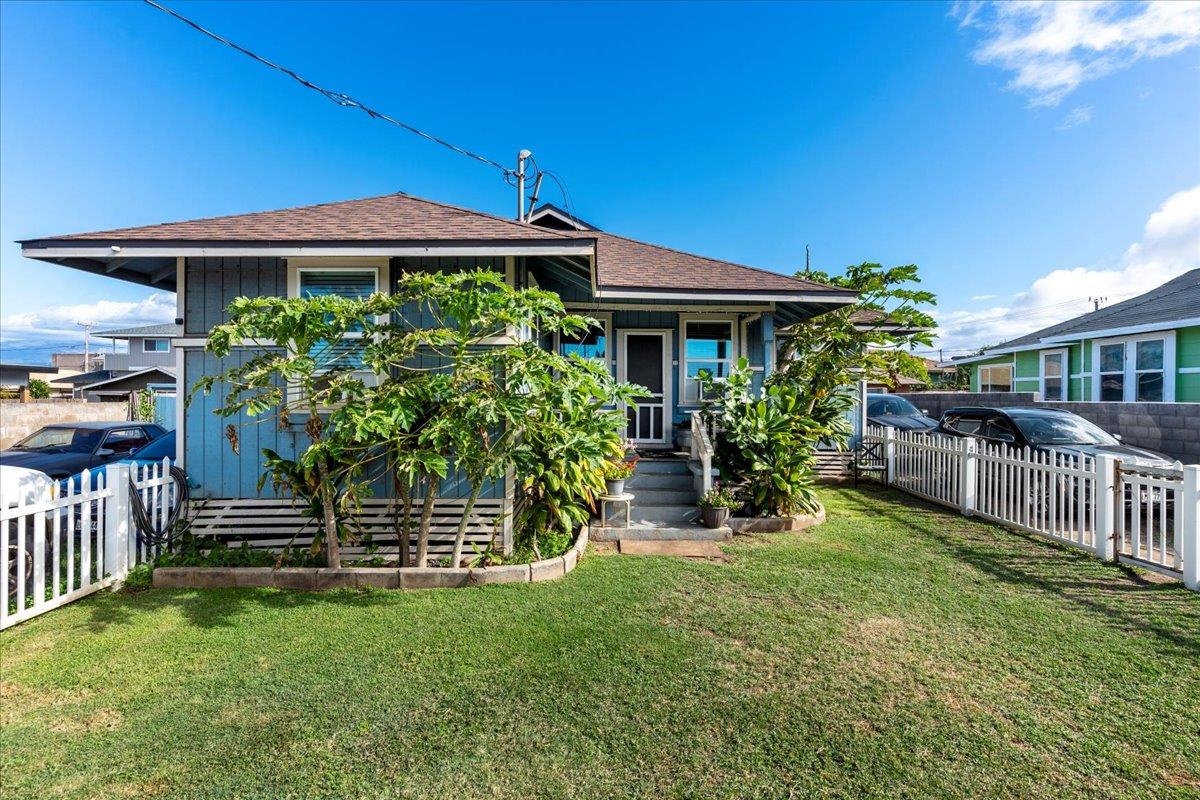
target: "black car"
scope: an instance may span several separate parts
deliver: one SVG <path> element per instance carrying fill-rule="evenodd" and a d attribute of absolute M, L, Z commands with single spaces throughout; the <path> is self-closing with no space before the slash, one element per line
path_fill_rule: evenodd
<path fill-rule="evenodd" d="M 1070 412 L 1055 409 L 1021 408 L 959 407 L 947 410 L 942 417 L 936 432 L 952 436 L 971 437 L 984 441 L 1043 452 L 1052 451 L 1069 455 L 1095 457 L 1101 455 L 1112 455 L 1129 465 L 1141 467 L 1172 467 L 1174 462 L 1161 453 L 1122 444 L 1119 439 L 1089 421 Z"/>
<path fill-rule="evenodd" d="M 872 393 L 866 395 L 868 423 L 908 431 L 926 432 L 934 430 L 938 425 L 938 421 L 927 416 L 905 398 L 894 394 Z"/>
<path fill-rule="evenodd" d="M 165 434 L 165 429 L 153 423 L 131 422 L 86 422 L 58 424 L 47 426 L 0 453 L 0 464 L 23 467 L 41 471 L 57 481 L 87 470 L 126 458 L 134 451 Z"/>

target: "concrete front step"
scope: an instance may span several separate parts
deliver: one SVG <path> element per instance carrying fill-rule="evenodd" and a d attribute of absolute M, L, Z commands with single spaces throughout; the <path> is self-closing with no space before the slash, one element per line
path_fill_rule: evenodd
<path fill-rule="evenodd" d="M 680 459 L 655 459 L 643 458 L 637 462 L 635 474 L 689 474 L 687 461 Z"/>
<path fill-rule="evenodd" d="M 691 474 L 667 474 L 655 473 L 653 474 L 637 474 L 626 480 L 626 488 L 631 491 L 648 490 L 691 490 L 695 486 Z"/>
<path fill-rule="evenodd" d="M 635 514 L 639 508 L 650 506 L 667 506 L 690 507 L 694 505 L 697 499 L 694 490 L 689 481 L 684 488 L 675 487 L 669 488 L 657 488 L 631 487 L 627 485 L 626 490 L 634 494 L 633 509 Z"/>
<path fill-rule="evenodd" d="M 625 555 L 655 555 L 700 558 L 721 558 L 723 554 L 717 541 L 673 540 L 647 540 L 621 539 L 618 544 L 619 552 Z"/>
<path fill-rule="evenodd" d="M 590 533 L 590 539 L 598 541 L 731 541 L 733 531 L 727 527 L 712 529 L 696 527 L 606 527 L 592 526 Z"/>

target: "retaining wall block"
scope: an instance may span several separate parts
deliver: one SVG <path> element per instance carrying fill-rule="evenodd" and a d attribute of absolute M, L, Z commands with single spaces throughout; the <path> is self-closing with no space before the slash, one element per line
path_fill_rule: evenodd
<path fill-rule="evenodd" d="M 356 588 L 357 584 L 356 569 L 346 568 L 337 569 L 331 568 L 320 568 L 316 570 L 315 583 L 316 590 L 321 591 L 336 589 Z"/>
<path fill-rule="evenodd" d="M 414 568 L 404 568 L 399 571 L 399 584 L 401 589 L 423 589 L 456 588 L 468 585 L 470 578 L 470 570 L 463 568 L 437 568 L 418 567 Z"/>
<path fill-rule="evenodd" d="M 554 580 L 563 577 L 566 571 L 564 559 L 561 556 L 556 558 L 532 563 L 530 566 L 531 574 L 531 581 L 535 582 L 549 580 Z"/>
<path fill-rule="evenodd" d="M 564 567 L 564 574 L 573 570 L 576 566 L 578 562 L 578 551 L 572 547 L 563 555 Z"/>
<path fill-rule="evenodd" d="M 275 586 L 275 569 L 270 567 L 257 567 L 255 568 L 239 568 L 233 572 L 233 585 L 240 588 L 262 588 Z"/>
<path fill-rule="evenodd" d="M 229 588 L 235 586 L 235 575 L 242 568 L 206 567 L 193 569 L 192 584 L 195 588 Z"/>
<path fill-rule="evenodd" d="M 399 571 L 395 568 L 356 568 L 354 572 L 356 577 L 356 587 L 361 588 L 392 589 L 400 588 Z"/>
<path fill-rule="evenodd" d="M 524 583 L 530 581 L 530 566 L 526 564 L 492 566 L 470 570 L 469 581 L 470 585 L 477 586 L 492 584 L 513 583 Z"/>
<path fill-rule="evenodd" d="M 153 571 L 153 587 L 158 588 L 174 589 L 181 588 L 193 588 L 193 568 L 158 568 Z"/>
<path fill-rule="evenodd" d="M 317 587 L 317 570 L 309 568 L 282 568 L 274 571 L 274 581 L 273 585 L 279 588 L 306 591 L 314 591 Z"/>

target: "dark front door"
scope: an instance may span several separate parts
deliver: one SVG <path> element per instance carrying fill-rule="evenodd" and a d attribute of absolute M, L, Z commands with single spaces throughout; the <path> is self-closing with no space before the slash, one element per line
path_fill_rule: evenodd
<path fill-rule="evenodd" d="M 627 437 L 637 444 L 654 445 L 670 445 L 671 392 L 670 369 L 671 332 L 663 330 L 648 331 L 626 331 L 621 333 L 622 344 L 620 354 L 619 376 L 625 381 L 644 387 L 650 395 L 627 409 Z"/>

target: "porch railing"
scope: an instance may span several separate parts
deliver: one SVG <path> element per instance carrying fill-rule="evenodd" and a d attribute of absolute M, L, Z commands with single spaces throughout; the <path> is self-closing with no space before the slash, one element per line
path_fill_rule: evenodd
<path fill-rule="evenodd" d="M 691 459 L 700 463 L 700 472 L 697 489 L 702 498 L 712 487 L 712 460 L 713 450 L 710 436 L 703 420 L 701 412 L 691 412 Z"/>

